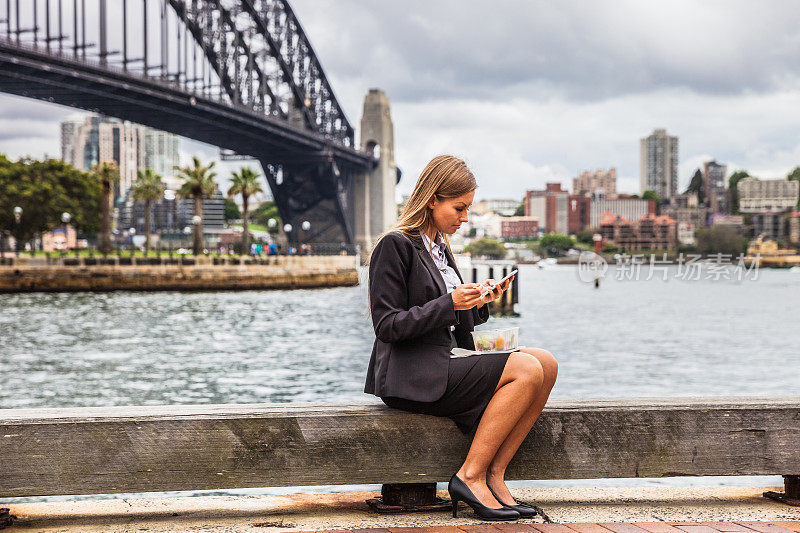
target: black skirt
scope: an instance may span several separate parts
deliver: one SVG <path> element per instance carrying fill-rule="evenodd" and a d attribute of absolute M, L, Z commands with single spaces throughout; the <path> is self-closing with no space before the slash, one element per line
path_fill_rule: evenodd
<path fill-rule="evenodd" d="M 449 362 L 448 379 L 445 392 L 441 398 L 432 402 L 423 402 L 394 397 L 382 397 L 383 402 L 390 407 L 407 411 L 450 418 L 464 434 L 471 435 L 475 432 L 485 409 L 493 396 L 510 354 L 486 354 L 464 357 L 451 358 Z"/>

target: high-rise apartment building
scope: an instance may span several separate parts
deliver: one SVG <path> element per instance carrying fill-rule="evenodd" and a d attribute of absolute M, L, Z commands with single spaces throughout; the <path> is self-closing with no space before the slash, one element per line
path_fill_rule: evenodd
<path fill-rule="evenodd" d="M 661 199 L 669 199 L 677 194 L 678 182 L 678 137 L 668 135 L 665 129 L 657 129 L 649 136 L 640 140 L 640 194 L 652 189 Z"/>
<path fill-rule="evenodd" d="M 62 123 L 62 156 L 65 161 L 80 169 L 89 170 L 97 163 L 112 162 L 116 164 L 120 175 L 120 180 L 117 190 L 117 195 L 126 191 L 136 179 L 138 170 L 143 164 L 143 142 L 142 127 L 128 122 L 124 122 L 114 118 L 97 115 L 92 115 L 85 118 L 82 122 Z"/>
<path fill-rule="evenodd" d="M 179 137 L 170 133 L 144 126 L 144 168 L 149 168 L 162 177 L 166 189 L 177 190 L 182 185 L 183 181 L 176 177 L 177 172 L 173 168 L 180 164 Z"/>
<path fill-rule="evenodd" d="M 617 173 L 616 168 L 611 168 L 607 170 L 600 169 L 591 171 L 583 171 L 575 178 L 573 178 L 573 193 L 577 194 L 588 193 L 599 198 L 609 197 L 613 198 L 617 192 Z"/>
<path fill-rule="evenodd" d="M 90 170 L 94 164 L 105 162 L 114 162 L 119 170 L 120 182 L 117 188 L 117 196 L 126 192 L 137 178 L 138 170 L 145 168 L 151 168 L 163 177 L 169 189 L 178 185 L 173 167 L 179 163 L 179 138 L 175 135 L 114 118 L 98 115 L 91 115 L 80 121 L 66 121 L 61 124 L 61 151 L 63 160 L 82 170 Z"/>
<path fill-rule="evenodd" d="M 713 214 L 719 212 L 726 213 L 729 211 L 728 200 L 728 192 L 726 186 L 726 176 L 727 166 L 713 160 L 704 163 L 702 171 L 703 187 L 705 194 L 707 204 Z"/>

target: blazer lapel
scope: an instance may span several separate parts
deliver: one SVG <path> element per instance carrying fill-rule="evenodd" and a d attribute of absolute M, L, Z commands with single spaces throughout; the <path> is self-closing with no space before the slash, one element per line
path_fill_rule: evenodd
<path fill-rule="evenodd" d="M 443 278 L 437 266 L 436 266 L 430 253 L 425 247 L 423 239 L 420 237 L 412 238 L 411 240 L 421 258 L 423 263 L 428 269 L 433 279 L 441 294 L 445 294 L 447 291 Z"/>
<path fill-rule="evenodd" d="M 444 249 L 447 260 L 450 265 L 456 272 L 461 283 L 461 284 L 465 284 L 464 283 L 463 279 L 457 266 L 455 260 L 448 247 L 445 245 Z"/>

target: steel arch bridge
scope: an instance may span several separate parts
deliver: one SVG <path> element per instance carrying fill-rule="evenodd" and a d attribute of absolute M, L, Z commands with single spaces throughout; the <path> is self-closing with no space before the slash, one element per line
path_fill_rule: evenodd
<path fill-rule="evenodd" d="M 0 0 L 0 91 L 102 113 L 187 137 L 260 160 L 282 219 L 293 226 L 289 239 L 316 242 L 354 242 L 353 186 L 356 176 L 370 171 L 377 164 L 374 156 L 356 149 L 354 133 L 297 18 L 286 0 Z M 309 220 L 312 230 L 299 234 L 302 220 Z"/>

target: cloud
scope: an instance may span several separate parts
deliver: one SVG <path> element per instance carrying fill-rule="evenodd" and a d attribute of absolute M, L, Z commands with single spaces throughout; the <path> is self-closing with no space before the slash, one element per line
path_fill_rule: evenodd
<path fill-rule="evenodd" d="M 352 124 L 357 128 L 365 94 L 371 86 L 384 89 L 392 102 L 397 162 L 405 173 L 399 191 L 410 192 L 419 172 L 431 157 L 442 152 L 453 152 L 467 159 L 480 181 L 479 197 L 521 197 L 525 189 L 543 187 L 548 180 L 568 185 L 581 169 L 618 167 L 620 191 L 639 192 L 639 139 L 660 127 L 679 137 L 680 188 L 684 189 L 696 167 L 709 157 L 765 177 L 779 177 L 800 163 L 800 95 L 797 66 L 800 62 L 800 34 L 796 30 L 800 4 L 789 2 L 692 2 L 684 0 L 662 3 L 621 0 L 601 2 L 504 0 L 492 3 L 451 0 L 411 0 L 401 3 L 342 0 L 291 0 L 294 7 Z M 73 109 L 0 94 L 0 150 L 12 155 L 58 154 L 58 122 L 75 113 Z M 199 153 L 207 160 L 217 158 L 217 148 L 186 140 L 181 147 L 186 154 Z M 220 180 L 226 190 L 229 173 L 243 163 L 218 163 Z"/>

